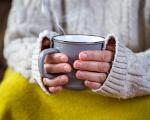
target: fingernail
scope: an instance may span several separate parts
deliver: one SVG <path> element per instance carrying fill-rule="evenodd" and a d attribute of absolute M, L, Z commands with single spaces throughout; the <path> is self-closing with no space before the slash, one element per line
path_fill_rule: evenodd
<path fill-rule="evenodd" d="M 53 93 L 55 89 L 54 87 L 50 87 L 49 89 L 51 93 L 52 92 Z"/>
<path fill-rule="evenodd" d="M 76 67 L 80 67 L 82 63 L 80 62 L 76 62 Z"/>
<path fill-rule="evenodd" d="M 80 58 L 84 58 L 83 59 L 87 58 L 87 54 L 83 53 L 81 53 L 80 56 Z"/>
<path fill-rule="evenodd" d="M 85 84 L 85 85 L 89 84 L 89 83 L 86 79 Z"/>
<path fill-rule="evenodd" d="M 65 64 L 64 69 L 66 72 L 70 72 L 70 68 L 67 64 L 66 66 Z"/>
<path fill-rule="evenodd" d="M 77 74 L 78 77 L 82 77 L 83 76 L 82 72 L 78 71 Z"/>

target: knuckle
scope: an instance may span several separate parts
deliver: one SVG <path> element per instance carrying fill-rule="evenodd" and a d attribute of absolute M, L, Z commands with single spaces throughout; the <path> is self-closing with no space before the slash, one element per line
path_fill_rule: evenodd
<path fill-rule="evenodd" d="M 86 62 L 84 62 L 80 61 L 80 69 L 89 69 L 89 64 Z"/>
<path fill-rule="evenodd" d="M 100 75 L 99 74 L 97 82 L 100 83 L 102 79 L 102 76 Z"/>
<path fill-rule="evenodd" d="M 111 62 L 114 58 L 114 53 L 111 51 L 107 51 L 107 55 L 106 58 L 107 62 Z"/>
<path fill-rule="evenodd" d="M 64 54 L 60 53 L 57 53 L 56 60 L 59 62 L 67 62 L 68 61 L 68 57 Z"/>
<path fill-rule="evenodd" d="M 106 79 L 106 75 L 104 74 L 100 74 L 99 77 L 98 82 L 101 82 Z"/>
<path fill-rule="evenodd" d="M 53 59 L 56 61 L 61 61 L 61 59 L 62 55 L 59 53 L 53 55 Z"/>
<path fill-rule="evenodd" d="M 110 61 L 111 57 L 111 52 L 109 51 L 105 51 L 105 61 Z"/>
<path fill-rule="evenodd" d="M 102 71 L 105 72 L 107 71 L 108 65 L 109 64 L 105 63 L 102 65 Z"/>
<path fill-rule="evenodd" d="M 59 76 L 57 80 L 57 84 L 60 85 L 66 84 L 68 81 L 67 77 L 65 76 Z"/>
<path fill-rule="evenodd" d="M 108 62 L 105 66 L 106 70 L 104 71 L 107 72 L 110 70 L 111 64 L 109 63 Z"/>
<path fill-rule="evenodd" d="M 101 54 L 102 61 L 106 61 L 104 60 L 108 57 L 106 57 L 106 52 L 104 51 L 102 51 Z"/>
<path fill-rule="evenodd" d="M 57 83 L 57 85 L 62 84 L 62 79 L 59 75 L 59 77 L 57 77 L 56 85 Z"/>
<path fill-rule="evenodd" d="M 65 82 L 68 82 L 68 78 L 65 74 L 63 77 L 63 78 Z"/>
<path fill-rule="evenodd" d="M 106 79 L 106 75 L 105 74 L 101 74 L 101 79 L 102 81 Z"/>
<path fill-rule="evenodd" d="M 100 63 L 96 66 L 98 67 L 98 72 L 107 72 L 109 67 L 110 66 L 106 63 Z"/>
<path fill-rule="evenodd" d="M 103 68 L 103 64 L 99 62 L 97 65 L 97 68 L 98 72 L 103 72 L 101 71 L 105 68 Z"/>

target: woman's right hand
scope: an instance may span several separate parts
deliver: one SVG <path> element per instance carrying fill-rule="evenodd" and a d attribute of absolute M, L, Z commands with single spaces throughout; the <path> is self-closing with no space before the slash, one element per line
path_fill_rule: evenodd
<path fill-rule="evenodd" d="M 68 58 L 65 54 L 59 53 L 54 53 L 56 54 L 47 55 L 45 59 L 44 70 L 45 68 L 46 72 L 51 74 L 55 73 L 59 73 L 63 74 L 52 79 L 47 78 L 43 78 L 43 82 L 44 84 L 48 89 L 50 93 L 56 93 L 62 90 L 64 85 L 68 83 L 68 79 L 69 80 L 67 75 L 66 75 L 62 73 L 66 73 L 71 72 L 71 66 L 66 62 L 68 62 Z"/>
<path fill-rule="evenodd" d="M 50 93 L 56 93 L 62 90 L 64 85 L 68 83 L 69 80 L 67 75 L 64 74 L 67 73 L 71 72 L 71 67 L 68 63 L 68 59 L 67 55 L 60 53 L 56 53 L 54 54 L 50 54 L 46 56 L 44 63 L 44 68 L 46 72 L 51 74 L 55 73 L 59 73 L 63 74 L 52 79 L 47 78 L 43 78 L 43 83 L 48 89 Z M 50 44 L 50 40 L 48 38 L 44 38 L 43 41 L 42 46 L 43 44 L 42 50 L 45 49 L 49 48 Z"/>

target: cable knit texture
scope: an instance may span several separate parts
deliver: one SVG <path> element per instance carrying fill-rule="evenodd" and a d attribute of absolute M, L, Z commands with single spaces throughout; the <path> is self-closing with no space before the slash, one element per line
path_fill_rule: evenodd
<path fill-rule="evenodd" d="M 24 1 L 16 0 L 14 0 L 11 11 L 9 17 L 6 33 L 5 38 L 5 44 L 4 55 L 7 60 L 8 65 L 17 71 L 22 73 L 22 75 L 28 78 L 32 77 L 31 76 L 31 70 L 32 52 L 36 45 L 38 34 L 45 29 L 47 29 L 51 30 L 52 27 L 51 27 L 50 23 L 47 18 L 46 19 L 39 8 L 40 4 L 41 6 L 41 1 L 31 0 L 33 1 L 28 0 Z"/>
<path fill-rule="evenodd" d="M 149 19 L 146 15 L 149 15 L 149 4 L 148 0 L 143 1 L 137 0 L 122 0 L 124 1 L 116 0 L 114 1 L 110 0 L 104 1 L 94 0 L 82 0 L 84 1 L 76 0 L 49 0 L 47 12 L 46 11 L 44 15 L 41 10 L 42 4 L 42 0 L 14 0 L 13 2 L 11 11 L 9 17 L 8 25 L 5 37 L 5 45 L 4 54 L 8 64 L 11 67 L 22 74 L 25 77 L 32 80 L 35 79 L 42 89 L 48 93 L 42 83 L 38 72 L 37 63 L 37 58 L 40 51 L 42 37 L 37 38 L 39 33 L 46 29 L 57 32 L 59 27 L 58 28 L 58 24 L 63 27 L 65 33 L 76 34 L 92 34 L 101 36 L 105 36 L 109 33 L 114 33 L 118 38 L 113 35 L 105 37 L 107 42 L 111 36 L 116 40 L 116 52 L 115 57 L 112 68 L 105 83 L 97 90 L 94 91 L 103 95 L 118 98 L 124 98 L 124 99 L 132 97 L 150 94 L 150 50 L 143 52 L 139 53 L 135 53 L 130 50 L 140 51 L 150 46 L 149 35 L 150 28 Z M 32 79 L 31 78 L 31 63 L 32 65 Z M 32 61 L 32 54 L 36 59 Z M 36 57 L 36 53 L 32 53 L 34 49 L 37 53 Z M 126 48 L 127 45 L 130 49 Z"/>

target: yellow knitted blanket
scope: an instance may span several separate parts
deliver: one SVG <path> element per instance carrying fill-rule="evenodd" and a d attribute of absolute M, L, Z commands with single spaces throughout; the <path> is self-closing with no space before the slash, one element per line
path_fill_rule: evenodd
<path fill-rule="evenodd" d="M 103 97 L 100 95 L 93 93 L 89 90 L 83 91 L 76 91 L 64 90 L 58 94 L 49 96 L 44 93 L 37 84 L 31 84 L 20 74 L 10 69 L 7 69 L 5 76 L 2 83 L 0 85 L 0 120 L 150 120 L 150 98 L 149 96 L 126 100 L 121 100 Z"/>

